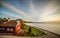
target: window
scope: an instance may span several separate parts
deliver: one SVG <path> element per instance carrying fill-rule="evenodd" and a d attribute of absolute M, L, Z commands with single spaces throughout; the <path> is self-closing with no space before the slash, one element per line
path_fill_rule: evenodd
<path fill-rule="evenodd" d="M 13 31 L 13 28 L 11 28 L 10 31 Z"/>
<path fill-rule="evenodd" d="M 4 30 L 6 28 L 0 28 L 0 30 Z"/>
<path fill-rule="evenodd" d="M 7 30 L 8 31 L 10 31 L 8 27 Z"/>
<path fill-rule="evenodd" d="M 13 28 L 7 28 L 7 31 L 13 31 Z"/>

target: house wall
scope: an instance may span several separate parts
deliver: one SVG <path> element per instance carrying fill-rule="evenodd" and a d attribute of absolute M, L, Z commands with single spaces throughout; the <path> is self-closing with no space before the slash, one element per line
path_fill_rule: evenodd
<path fill-rule="evenodd" d="M 14 31 L 14 27 L 0 27 L 0 33 L 13 33 Z"/>

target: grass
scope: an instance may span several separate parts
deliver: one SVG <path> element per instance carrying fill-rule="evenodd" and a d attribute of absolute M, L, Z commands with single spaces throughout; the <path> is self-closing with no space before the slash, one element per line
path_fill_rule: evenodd
<path fill-rule="evenodd" d="M 35 27 L 24 25 L 23 25 L 21 29 L 23 29 L 27 32 L 23 35 L 26 36 L 41 36 L 45 35 L 45 32 L 44 32 L 39 29 Z"/>

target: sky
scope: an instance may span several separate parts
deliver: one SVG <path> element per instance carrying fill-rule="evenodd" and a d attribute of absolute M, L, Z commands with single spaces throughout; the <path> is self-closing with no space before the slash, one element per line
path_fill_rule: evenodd
<path fill-rule="evenodd" d="M 40 22 L 53 21 L 60 21 L 60 0 L 1 0 L 0 3 L 0 18 L 3 17 L 9 18 L 10 17 L 12 19 L 22 19 L 28 21 Z"/>

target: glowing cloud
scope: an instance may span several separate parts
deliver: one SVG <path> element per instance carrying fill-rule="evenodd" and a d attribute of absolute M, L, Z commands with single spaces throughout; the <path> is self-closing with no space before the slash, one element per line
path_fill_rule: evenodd
<path fill-rule="evenodd" d="M 51 14 L 55 15 L 53 13 L 58 9 L 58 5 L 55 4 L 51 2 L 51 3 L 48 4 L 44 9 L 39 20 L 42 21 L 54 21 L 56 20 L 59 19 L 60 19 L 60 18 L 58 18 L 57 14 L 56 17 L 56 18 L 54 17 L 56 16 L 51 16 Z M 54 19 L 55 19 L 55 20 L 52 20 Z"/>
<path fill-rule="evenodd" d="M 60 21 L 60 17 L 59 19 L 60 15 L 53 15 L 55 16 L 50 16 L 40 20 L 41 21 L 45 22 L 50 21 Z"/>
<path fill-rule="evenodd" d="M 53 4 L 50 4 L 46 7 L 45 7 L 42 13 L 43 13 L 42 16 L 46 16 L 52 13 L 54 13 L 54 11 L 56 11 L 58 7 L 57 6 Z"/>

